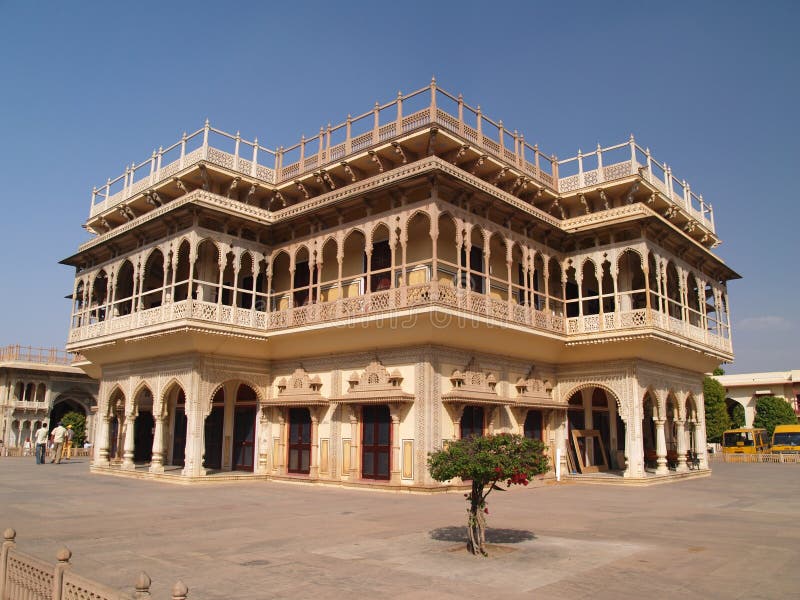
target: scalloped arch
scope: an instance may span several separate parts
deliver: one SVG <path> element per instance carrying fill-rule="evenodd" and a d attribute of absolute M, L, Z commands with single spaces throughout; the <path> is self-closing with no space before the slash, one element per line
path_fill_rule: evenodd
<path fill-rule="evenodd" d="M 627 410 L 623 405 L 617 391 L 605 384 L 594 382 L 584 382 L 569 388 L 569 393 L 562 396 L 564 404 L 568 403 L 569 399 L 576 393 L 582 390 L 590 388 L 597 388 L 602 389 L 609 397 L 609 395 L 616 401 L 618 413 L 623 419 L 627 421 Z"/>
<path fill-rule="evenodd" d="M 620 261 L 626 253 L 633 253 L 637 255 L 639 259 L 640 267 L 643 271 L 645 269 L 646 259 L 643 255 L 639 249 L 630 246 L 624 248 L 619 251 L 615 261 L 618 268 Z"/>
<path fill-rule="evenodd" d="M 262 391 L 259 386 L 249 379 L 236 377 L 224 380 L 211 389 L 210 394 L 207 399 L 208 404 L 212 402 L 215 395 L 222 387 L 231 382 L 235 382 L 239 385 L 244 384 L 253 389 L 259 402 L 263 401 L 264 397 Z"/>

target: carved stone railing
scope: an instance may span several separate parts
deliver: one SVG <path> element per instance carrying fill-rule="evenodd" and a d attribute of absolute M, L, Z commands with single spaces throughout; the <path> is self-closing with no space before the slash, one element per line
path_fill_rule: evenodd
<path fill-rule="evenodd" d="M 5 600 L 139 600 L 151 597 L 150 591 L 151 579 L 142 571 L 136 579 L 134 594 L 128 594 L 75 573 L 71 569 L 70 559 L 72 555 L 71 551 L 63 546 L 56 555 L 57 563 L 53 565 L 34 556 L 19 551 L 16 547 L 16 533 L 14 529 L 6 529 L 0 555 L 0 599 Z M 172 587 L 171 600 L 185 600 L 188 595 L 188 587 L 179 581 Z"/>
<path fill-rule="evenodd" d="M 567 337 L 650 328 L 658 329 L 727 352 L 731 351 L 730 340 L 652 311 L 642 309 L 579 317 L 568 318 L 478 293 L 433 282 L 411 286 L 405 286 L 355 297 L 268 312 L 238 308 L 222 304 L 188 299 L 74 328 L 70 331 L 69 343 L 76 343 L 118 333 L 144 329 L 166 323 L 190 320 L 260 331 L 275 331 L 328 323 L 337 324 L 370 316 L 386 315 L 411 309 L 439 306 L 484 319 L 515 324 L 529 329 Z M 403 319 L 398 322 L 399 328 L 413 325 Z M 439 323 L 444 327 L 451 325 L 451 321 L 443 320 Z"/>
<path fill-rule="evenodd" d="M 521 171 L 539 185 L 563 194 L 629 177 L 637 174 L 653 185 L 670 201 L 683 208 L 701 224 L 714 232 L 713 208 L 691 190 L 687 183 L 674 177 L 669 167 L 655 160 L 648 149 L 642 149 L 631 137 L 629 142 L 602 148 L 559 161 L 555 156 L 548 156 L 524 140 L 524 136 L 485 116 L 479 107 L 473 107 L 463 101 L 461 95 L 455 96 L 443 90 L 433 81 L 430 85 L 395 99 L 332 127 L 321 128 L 318 135 L 307 138 L 290 147 L 271 150 L 259 145 L 258 140 L 248 141 L 212 127 L 207 120 L 203 127 L 165 149 L 161 148 L 139 164 L 131 164 L 123 174 L 92 190 L 90 218 L 108 210 L 150 187 L 169 180 L 179 172 L 202 161 L 235 171 L 268 184 L 277 185 L 327 166 L 340 163 L 345 157 L 362 152 L 418 130 L 435 126 L 453 133 L 487 154 Z M 577 171 L 573 174 L 559 173 L 570 168 Z M 354 135 L 352 130 L 369 129 Z M 408 114 L 409 105 L 415 108 Z M 266 159 L 271 165 L 262 164 Z"/>
<path fill-rule="evenodd" d="M 603 184 L 638 175 L 653 186 L 666 198 L 678 207 L 684 210 L 694 219 L 713 233 L 715 229 L 713 207 L 704 201 L 702 195 L 695 194 L 685 180 L 679 180 L 673 175 L 670 167 L 657 161 L 652 157 L 649 148 L 641 148 L 631 135 L 629 142 L 606 147 L 597 146 L 596 150 L 586 153 L 579 152 L 576 156 L 561 160 L 557 163 L 562 176 L 558 183 L 558 193 L 565 194 L 585 189 L 595 189 Z M 578 172 L 568 175 L 564 173 L 569 167 Z"/>
<path fill-rule="evenodd" d="M 16 345 L 9 345 L 4 347 L 0 347 L 0 362 L 10 361 L 15 361 L 42 364 L 50 364 L 69 365 L 73 363 L 75 359 L 75 355 L 58 348 L 45 348 Z"/>

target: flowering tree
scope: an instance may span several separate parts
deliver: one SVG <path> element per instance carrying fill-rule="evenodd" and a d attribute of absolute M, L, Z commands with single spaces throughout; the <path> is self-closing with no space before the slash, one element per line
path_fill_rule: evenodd
<path fill-rule="evenodd" d="M 471 482 L 471 492 L 465 495 L 468 505 L 467 531 L 468 535 L 467 549 L 473 554 L 487 556 L 485 539 L 486 517 L 488 510 L 486 499 L 493 490 L 505 491 L 498 484 L 503 481 L 507 487 L 514 485 L 527 485 L 532 477 L 547 471 L 548 465 L 544 444 L 540 441 L 513 434 L 499 434 L 485 437 L 471 437 L 451 442 L 448 446 L 429 455 L 428 466 L 433 479 L 444 482 L 457 477 Z"/>

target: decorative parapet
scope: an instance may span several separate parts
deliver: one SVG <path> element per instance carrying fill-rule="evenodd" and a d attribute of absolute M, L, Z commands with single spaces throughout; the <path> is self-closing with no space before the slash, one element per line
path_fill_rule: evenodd
<path fill-rule="evenodd" d="M 9 345 L 4 347 L 0 347 L 0 362 L 24 362 L 40 364 L 72 365 L 77 360 L 82 359 L 79 355 L 53 347 L 49 348 L 15 345 Z"/>
<path fill-rule="evenodd" d="M 215 128 L 206 121 L 203 127 L 166 148 L 161 148 L 141 163 L 128 166 L 122 174 L 91 191 L 90 219 L 199 163 L 212 164 L 238 173 L 266 185 L 278 185 L 341 162 L 350 155 L 364 152 L 420 130 L 437 127 L 456 136 L 518 171 L 537 185 L 556 194 L 572 194 L 638 175 L 676 206 L 683 209 L 711 232 L 715 230 L 713 208 L 684 181 L 674 176 L 669 166 L 654 159 L 648 148 L 642 148 L 631 136 L 628 142 L 594 150 L 561 160 L 541 152 L 537 145 L 528 144 L 523 135 L 484 115 L 479 107 L 473 107 L 464 102 L 461 95 L 455 96 L 438 87 L 434 79 L 430 85 L 405 95 L 400 94 L 393 100 L 334 126 L 323 127 L 316 136 L 301 139 L 297 144 L 272 150 L 260 145 L 257 139 L 250 141 Z M 426 105 L 408 114 L 406 102 L 418 106 L 421 99 Z M 363 129 L 366 124 L 370 129 L 354 136 L 353 129 Z"/>

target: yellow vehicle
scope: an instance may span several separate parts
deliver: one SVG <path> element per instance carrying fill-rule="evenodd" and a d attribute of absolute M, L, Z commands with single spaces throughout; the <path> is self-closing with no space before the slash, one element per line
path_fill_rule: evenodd
<path fill-rule="evenodd" d="M 757 428 L 740 428 L 729 430 L 724 432 L 722 440 L 723 453 L 733 454 L 740 453 L 752 454 L 766 452 L 769 450 L 769 439 L 765 429 Z"/>
<path fill-rule="evenodd" d="M 800 425 L 777 425 L 773 433 L 772 444 L 772 454 L 795 454 L 800 453 Z"/>

